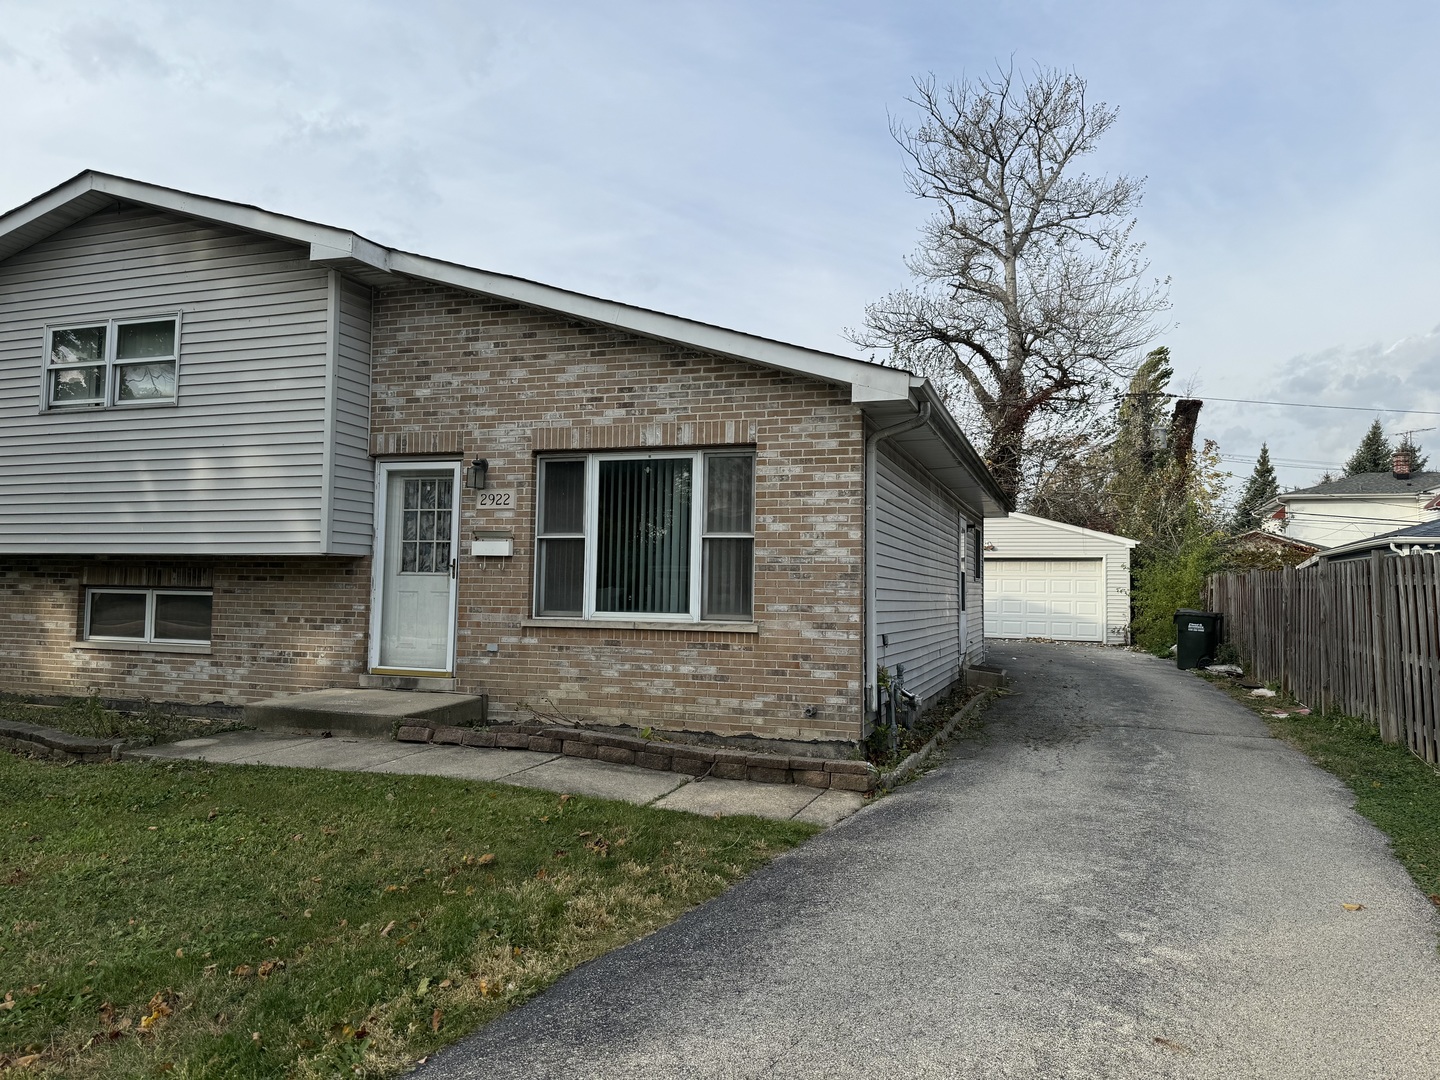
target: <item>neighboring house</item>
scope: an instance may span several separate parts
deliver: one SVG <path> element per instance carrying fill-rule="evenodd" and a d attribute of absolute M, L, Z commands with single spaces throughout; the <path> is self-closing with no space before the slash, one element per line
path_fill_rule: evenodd
<path fill-rule="evenodd" d="M 1035 638 L 1126 644 L 1130 620 L 1130 552 L 1139 542 L 1115 535 L 1019 513 L 987 523 L 984 557 L 985 635 L 992 638 Z"/>
<path fill-rule="evenodd" d="M 1375 552 L 1387 557 L 1440 552 L 1440 518 L 1422 524 L 1401 529 L 1325 550 L 1300 564 L 1301 568 L 1324 564 L 1370 558 Z"/>
<path fill-rule="evenodd" d="M 1308 488 L 1281 493 L 1259 510 L 1263 529 L 1322 548 L 1333 548 L 1440 517 L 1440 472 L 1411 472 L 1407 454 L 1397 454 L 1391 472 L 1359 473 Z"/>
<path fill-rule="evenodd" d="M 1303 542 L 1283 534 L 1260 529 L 1252 529 L 1229 539 L 1225 564 L 1228 571 L 1267 570 L 1299 565 L 1319 551 L 1319 545 Z"/>
<path fill-rule="evenodd" d="M 877 666 L 906 663 L 908 688 L 933 699 L 984 656 L 978 574 L 983 518 L 1006 513 L 1003 495 L 927 381 L 900 371 L 383 247 L 353 233 L 242 205 L 88 171 L 0 219 L 0 691 L 236 704 L 309 688 L 400 685 L 488 694 L 498 719 L 547 713 L 644 726 L 804 740 L 856 741 L 873 707 Z"/>

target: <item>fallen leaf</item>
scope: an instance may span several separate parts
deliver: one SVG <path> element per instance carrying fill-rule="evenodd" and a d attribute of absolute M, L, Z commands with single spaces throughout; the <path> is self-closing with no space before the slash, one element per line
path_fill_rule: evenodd
<path fill-rule="evenodd" d="M 1171 1050 L 1182 1053 L 1189 1053 L 1191 1048 L 1163 1037 L 1156 1036 L 1154 1039 L 1155 1044 Z"/>
<path fill-rule="evenodd" d="M 308 918 L 312 918 L 312 909 L 305 909 L 303 912 L 303 917 Z"/>
<path fill-rule="evenodd" d="M 477 861 L 477 865 L 488 865 L 494 863 L 496 856 L 492 853 L 487 853 L 480 856 Z"/>
<path fill-rule="evenodd" d="M 568 794 L 561 794 L 559 801 L 562 806 L 568 801 L 572 799 L 574 795 Z"/>
<path fill-rule="evenodd" d="M 254 969 L 249 964 L 242 964 L 233 969 L 232 974 L 242 977 L 248 977 L 254 973 Z"/>
<path fill-rule="evenodd" d="M 1440 907 L 1440 894 L 1429 894 L 1429 899 L 1435 906 Z"/>
<path fill-rule="evenodd" d="M 380 936 L 387 937 L 392 932 L 396 925 L 396 921 L 392 920 L 380 931 Z"/>
<path fill-rule="evenodd" d="M 158 826 L 149 826 L 147 831 L 158 831 Z M 37 838 L 31 838 L 34 839 L 39 839 Z"/>
<path fill-rule="evenodd" d="M 14 1060 L 13 1065 L 18 1068 L 25 1068 L 38 1062 L 42 1056 L 38 1053 L 35 1053 L 18 1058 Z"/>
<path fill-rule="evenodd" d="M 438 984 L 440 989 L 449 989 L 452 985 L 452 980 L 448 978 L 444 979 Z"/>
<path fill-rule="evenodd" d="M 207 815 L 207 821 L 214 820 L 218 815 L 218 808 L 212 808 Z"/>
<path fill-rule="evenodd" d="M 176 958 L 183 958 L 184 952 L 183 948 L 177 948 L 175 954 Z"/>
<path fill-rule="evenodd" d="M 437 1008 L 433 1011 L 431 1019 L 431 1028 L 432 1032 L 438 1032 L 441 1028 L 443 1017 L 443 1011 Z"/>
<path fill-rule="evenodd" d="M 12 992 L 6 992 L 3 1002 L 0 1002 L 0 1011 L 8 1011 L 13 1009 L 16 1003 L 13 998 Z"/>
<path fill-rule="evenodd" d="M 1342 908 L 1347 911 L 1359 911 L 1364 910 L 1365 906 L 1363 904 L 1355 903 L 1342 903 Z"/>
<path fill-rule="evenodd" d="M 276 958 L 264 960 L 260 965 L 258 971 L 259 977 L 263 979 L 277 971 L 284 969 L 286 961 Z"/>
<path fill-rule="evenodd" d="M 428 991 L 432 982 L 429 977 L 423 977 L 420 981 L 417 990 L 417 996 L 424 996 Z"/>
<path fill-rule="evenodd" d="M 293 841 L 304 841 L 304 835 L 300 833 L 296 833 L 289 838 Z"/>
<path fill-rule="evenodd" d="M 264 939 L 262 943 L 263 944 L 269 947 L 273 947 L 278 945 L 278 938 L 271 936 Z"/>
<path fill-rule="evenodd" d="M 218 964 L 212 963 L 205 966 L 204 972 L 207 976 L 212 974 L 218 969 Z"/>
<path fill-rule="evenodd" d="M 251 1037 L 253 1042 L 257 1043 L 261 1042 L 261 1034 L 257 1031 L 253 1031 Z"/>

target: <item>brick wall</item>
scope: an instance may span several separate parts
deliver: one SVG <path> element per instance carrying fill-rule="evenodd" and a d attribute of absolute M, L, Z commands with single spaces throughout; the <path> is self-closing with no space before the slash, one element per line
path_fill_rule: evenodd
<path fill-rule="evenodd" d="M 382 291 L 375 296 L 372 440 L 376 455 L 439 454 L 488 458 L 490 486 L 516 489 L 518 505 L 511 511 L 477 511 L 473 492 L 462 493 L 458 675 L 461 690 L 489 692 L 496 715 L 525 718 L 533 711 L 615 723 L 794 739 L 853 740 L 861 736 L 863 586 L 863 438 L 861 418 L 845 393 L 826 384 L 573 321 L 530 308 L 432 286 Z M 536 452 L 545 450 L 727 446 L 756 447 L 755 620 L 759 633 L 537 626 L 531 618 Z M 511 558 L 474 558 L 465 553 L 473 530 L 512 528 L 516 555 Z"/>
<path fill-rule="evenodd" d="M 46 695 L 86 695 L 164 701 L 243 703 L 273 694 L 340 685 L 353 687 L 364 669 L 369 597 L 369 561 L 337 558 L 169 559 L 158 561 L 116 556 L 101 561 L 70 558 L 0 556 L 0 692 Z M 83 595 L 85 585 L 165 586 L 214 589 L 211 654 L 76 649 L 83 625 Z"/>

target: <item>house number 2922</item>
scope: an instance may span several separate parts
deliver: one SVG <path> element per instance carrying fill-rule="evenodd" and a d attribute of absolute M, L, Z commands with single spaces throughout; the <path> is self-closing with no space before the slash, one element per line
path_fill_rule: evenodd
<path fill-rule="evenodd" d="M 510 489 L 493 489 L 476 492 L 476 508 L 513 508 L 515 504 L 515 492 Z"/>

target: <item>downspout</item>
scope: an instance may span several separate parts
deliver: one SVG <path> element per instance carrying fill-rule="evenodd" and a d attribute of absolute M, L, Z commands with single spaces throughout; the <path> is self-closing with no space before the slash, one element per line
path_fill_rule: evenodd
<path fill-rule="evenodd" d="M 876 674 L 879 651 L 879 636 L 877 627 L 876 578 L 876 532 L 877 447 L 881 441 L 923 426 L 928 422 L 931 412 L 930 402 L 920 403 L 916 416 L 870 434 L 865 443 L 865 529 L 864 552 L 865 563 L 864 606 L 865 636 L 863 685 L 866 689 L 866 721 L 873 721 L 878 714 L 879 690 Z"/>

